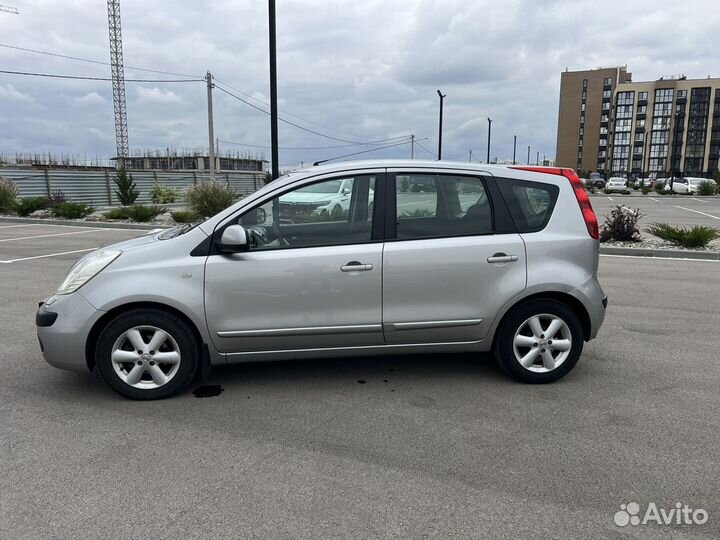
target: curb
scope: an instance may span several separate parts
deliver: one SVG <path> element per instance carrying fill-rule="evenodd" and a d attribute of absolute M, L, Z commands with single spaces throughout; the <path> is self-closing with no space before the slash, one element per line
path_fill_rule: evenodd
<path fill-rule="evenodd" d="M 685 250 L 651 249 L 643 248 L 610 247 L 606 247 L 600 246 L 600 254 L 605 255 L 628 256 L 650 258 L 669 258 L 684 259 L 720 261 L 720 252 L 712 252 Z"/>
<path fill-rule="evenodd" d="M 159 229 L 170 228 L 166 225 L 154 224 L 121 223 L 113 222 L 96 222 L 69 220 L 59 220 L 32 218 L 10 217 L 0 217 L 0 222 L 28 224 L 63 225 L 79 227 L 118 229 L 152 230 Z"/>

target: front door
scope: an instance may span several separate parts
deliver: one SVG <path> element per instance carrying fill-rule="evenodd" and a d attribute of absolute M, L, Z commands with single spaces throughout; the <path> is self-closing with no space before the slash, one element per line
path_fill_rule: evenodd
<path fill-rule="evenodd" d="M 386 242 L 383 258 L 383 320 L 386 343 L 391 344 L 408 344 L 475 341 L 484 338 L 500 307 L 526 287 L 526 267 L 524 243 L 519 234 L 508 228 L 509 216 L 499 216 L 507 209 L 493 203 L 492 191 L 481 176 L 474 176 L 398 171 L 395 176 L 395 200 L 395 219 Z"/>
<path fill-rule="evenodd" d="M 244 226 L 250 239 L 250 250 L 244 253 L 211 255 L 207 260 L 205 276 L 205 309 L 211 337 L 216 348 L 225 353 L 326 348 L 383 344 L 381 319 L 382 239 L 373 226 L 373 199 L 378 173 L 363 173 L 362 175 L 335 177 L 304 184 L 259 203 L 232 221 Z M 343 190 L 337 186 L 351 186 Z"/>

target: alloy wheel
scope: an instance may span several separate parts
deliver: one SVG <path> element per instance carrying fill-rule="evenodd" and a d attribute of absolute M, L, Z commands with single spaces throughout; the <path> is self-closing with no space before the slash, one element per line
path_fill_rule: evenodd
<path fill-rule="evenodd" d="M 158 388 L 168 383 L 178 372 L 181 361 L 180 349 L 174 338 L 167 332 L 155 326 L 136 326 L 125 331 L 119 336 L 112 347 L 111 358 L 112 367 L 120 379 L 128 385 L 135 388 L 147 390 Z"/>
<path fill-rule="evenodd" d="M 550 314 L 539 314 L 529 318 L 520 325 L 514 336 L 513 343 L 513 350 L 517 361 L 524 368 L 535 373 L 545 373 L 555 370 L 569 357 L 572 346 L 572 335 L 568 326 L 560 317 Z"/>

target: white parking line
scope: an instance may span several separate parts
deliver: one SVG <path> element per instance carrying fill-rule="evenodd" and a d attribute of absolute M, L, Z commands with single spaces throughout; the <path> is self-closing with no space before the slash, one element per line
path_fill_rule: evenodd
<path fill-rule="evenodd" d="M 600 254 L 599 257 L 616 258 L 630 258 L 634 259 L 655 260 L 664 260 L 689 262 L 699 262 L 714 263 L 716 264 L 720 261 L 709 259 L 695 259 L 689 258 L 667 257 L 649 257 L 634 255 L 624 255 L 604 254 Z"/>
<path fill-rule="evenodd" d="M 656 202 L 660 202 L 659 200 L 654 198 L 650 197 L 650 200 L 652 200 Z"/>
<path fill-rule="evenodd" d="M 24 227 L 33 226 L 36 224 L 22 224 L 18 225 L 14 225 L 4 226 L 0 226 L 0 229 L 11 228 L 20 227 Z"/>
<path fill-rule="evenodd" d="M 607 199 L 611 201 L 613 201 L 613 198 L 612 198 L 608 196 Z"/>
<path fill-rule="evenodd" d="M 39 238 L 53 237 L 60 236 L 72 235 L 93 233 L 104 230 L 96 227 L 88 230 L 63 233 L 59 233 L 40 235 L 22 237 L 5 239 L 1 239 L 0 242 L 7 242 L 25 240 L 29 240 Z"/>
<path fill-rule="evenodd" d="M 704 203 L 707 203 L 707 201 L 696 198 L 692 198 L 691 200 L 693 200 Z"/>
<path fill-rule="evenodd" d="M 99 248 L 94 247 L 90 248 L 78 250 L 64 252 L 49 254 L 27 257 L 9 260 L 0 260 L 0 264 L 8 264 L 23 261 L 57 256 L 92 251 Z"/>
<path fill-rule="evenodd" d="M 709 214 L 699 211 L 679 206 L 675 205 L 676 208 L 678 208 L 692 212 L 697 213 L 720 221 L 720 217 Z"/>

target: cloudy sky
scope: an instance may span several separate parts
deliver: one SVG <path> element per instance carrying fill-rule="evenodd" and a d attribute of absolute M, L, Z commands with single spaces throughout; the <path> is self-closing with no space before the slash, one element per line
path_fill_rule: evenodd
<path fill-rule="evenodd" d="M 289 166 L 374 148 L 367 143 L 413 134 L 434 154 L 437 148 L 438 88 L 446 92 L 443 144 L 443 158 L 467 160 L 470 148 L 479 159 L 486 157 L 487 117 L 493 118 L 491 155 L 511 159 L 513 135 L 518 135 L 518 155 L 526 155 L 528 145 L 549 157 L 554 156 L 560 71 L 627 64 L 636 81 L 682 72 L 692 78 L 720 75 L 720 51 L 717 46 L 720 13 L 714 0 L 606 0 L 381 0 L 277 0 L 278 76 L 281 117 L 332 138 L 319 136 L 280 122 L 281 164 Z M 209 69 L 225 89 L 265 110 L 268 100 L 267 3 L 259 0 L 123 0 L 122 9 L 125 65 L 202 77 Z M 59 152 L 105 158 L 115 154 L 112 96 L 110 82 L 61 80 L 0 74 L 0 152 Z M 0 44 L 34 49 L 105 62 L 109 59 L 106 2 L 97 0 L 0 0 L 19 8 L 21 15 L 0 13 Z M 134 149 L 207 149 L 206 89 L 203 82 L 167 83 L 128 83 L 127 96 L 130 146 Z M 250 150 L 269 158 L 269 117 L 228 95 L 215 90 L 215 129 L 222 149 Z M 0 69 L 57 74 L 109 77 L 110 67 L 0 47 Z M 409 143 L 364 155 L 368 157 L 410 157 Z M 126 79 L 174 78 L 126 67 Z M 434 157 L 416 146 L 416 157 Z"/>

